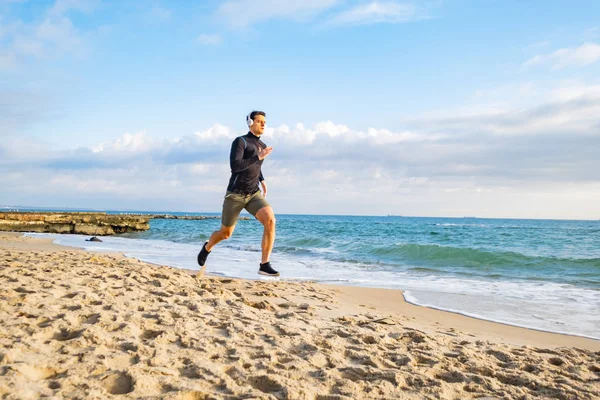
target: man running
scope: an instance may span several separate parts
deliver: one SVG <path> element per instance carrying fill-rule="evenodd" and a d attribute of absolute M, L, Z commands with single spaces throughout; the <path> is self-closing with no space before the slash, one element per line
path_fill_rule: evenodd
<path fill-rule="evenodd" d="M 252 111 L 246 118 L 249 131 L 246 135 L 238 137 L 233 141 L 230 154 L 231 175 L 224 200 L 220 230 L 213 232 L 208 241 L 204 243 L 203 247 L 198 256 L 198 264 L 203 267 L 207 258 L 215 245 L 231 236 L 240 213 L 244 208 L 263 224 L 264 230 L 262 241 L 262 258 L 258 273 L 262 275 L 273 276 L 279 276 L 279 272 L 272 268 L 269 262 L 275 238 L 275 218 L 273 210 L 265 198 L 267 194 L 267 186 L 261 171 L 262 162 L 272 151 L 272 147 L 268 147 L 259 139 L 264 132 L 266 123 L 266 114 L 261 111 Z M 262 187 L 262 195 L 259 188 L 259 182 Z"/>

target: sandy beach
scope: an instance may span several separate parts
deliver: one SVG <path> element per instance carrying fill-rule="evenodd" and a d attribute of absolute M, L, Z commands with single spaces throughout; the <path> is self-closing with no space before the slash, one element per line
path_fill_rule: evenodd
<path fill-rule="evenodd" d="M 401 291 L 321 285 L 309 282 L 255 281 L 216 277 L 145 263 L 116 254 L 94 253 L 52 244 L 50 240 L 29 238 L 18 234 L 0 233 L 0 397 L 8 399 L 66 398 L 223 399 L 530 399 L 541 398 L 574 399 L 600 399 L 600 341 L 573 336 L 553 334 L 493 323 L 405 303 Z"/>

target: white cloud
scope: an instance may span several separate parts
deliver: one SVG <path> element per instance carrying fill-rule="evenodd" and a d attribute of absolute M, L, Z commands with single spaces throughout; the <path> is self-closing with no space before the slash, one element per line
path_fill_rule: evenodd
<path fill-rule="evenodd" d="M 491 135 L 501 137 L 523 137 L 530 136 L 551 137 L 557 135 L 567 135 L 598 136 L 596 128 L 600 122 L 600 96 L 584 96 L 582 97 L 572 97 L 568 100 L 525 109 L 507 109 L 491 113 L 458 117 L 451 117 L 435 120 L 423 120 L 413 123 L 416 128 L 435 129 L 436 125 L 447 131 L 457 134 L 469 134 L 473 132 L 478 132 L 483 135 Z"/>
<path fill-rule="evenodd" d="M 217 11 L 217 18 L 224 20 L 231 28 L 241 29 L 272 19 L 285 19 L 300 20 L 312 17 L 339 4 L 342 0 L 230 0 L 222 4 Z"/>
<path fill-rule="evenodd" d="M 600 60 L 600 45 L 595 43 L 586 43 L 576 48 L 564 48 L 557 50 L 553 53 L 537 55 L 526 61 L 523 65 L 527 68 L 531 68 L 537 66 L 548 65 L 555 69 L 562 69 L 567 67 L 582 66 L 590 65 Z"/>
<path fill-rule="evenodd" d="M 132 134 L 126 133 L 111 143 L 104 143 L 92 148 L 93 153 L 110 152 L 123 152 L 138 153 L 147 151 L 153 148 L 157 144 L 147 136 L 147 132 L 145 130 Z"/>
<path fill-rule="evenodd" d="M 214 45 L 212 46 L 218 45 L 222 43 L 222 37 L 218 34 L 202 34 L 197 37 L 196 41 L 201 44 L 204 45 Z"/>
<path fill-rule="evenodd" d="M 216 142 L 223 139 L 230 139 L 235 137 L 235 134 L 232 130 L 225 126 L 220 124 L 216 124 L 203 131 L 199 131 L 194 133 L 197 138 L 202 141 L 207 141 Z"/>
<path fill-rule="evenodd" d="M 79 33 L 72 23 L 70 19 L 66 17 L 61 17 L 54 19 L 47 19 L 37 26 L 35 32 L 36 37 L 50 45 L 61 51 L 68 51 L 75 50 L 83 43 Z"/>
<path fill-rule="evenodd" d="M 482 114 L 482 108 L 487 107 L 489 111 L 497 111 L 511 107 L 515 108 L 532 104 L 537 104 L 544 99 L 541 95 L 542 89 L 533 82 L 530 81 L 500 85 L 476 90 L 473 95 L 473 102 L 477 105 L 479 109 L 476 113 Z"/>
<path fill-rule="evenodd" d="M 594 97 L 598 87 L 572 84 L 568 94 L 556 92 L 555 102 L 528 108 L 450 118 L 426 118 L 411 122 L 411 127 L 400 131 L 374 127 L 359 131 L 348 125 L 325 121 L 309 126 L 300 123 L 270 127 L 263 140 L 275 149 L 262 168 L 269 183 L 271 200 L 278 212 L 432 215 L 463 215 L 522 217 L 594 217 L 600 206 L 591 200 L 600 196 L 600 159 L 596 156 L 600 143 L 600 96 Z M 145 131 L 124 134 L 112 141 L 93 147 L 58 152 L 18 137 L 0 142 L 0 186 L 12 189 L 0 192 L 0 203 L 25 203 L 32 198 L 54 199 L 52 204 L 104 208 L 186 209 L 218 212 L 230 173 L 228 159 L 232 139 L 245 132 L 216 124 L 191 134 L 171 139 L 153 138 Z M 540 198 L 545 198 L 543 207 L 535 207 Z M 313 200 L 304 202 L 307 195 Z"/>
<path fill-rule="evenodd" d="M 272 19 L 282 19 L 300 21 L 309 21 L 327 12 L 331 12 L 348 3 L 343 0 L 307 0 L 303 1 L 293 0 L 230 0 L 220 6 L 216 14 L 218 18 L 222 20 L 232 28 L 241 29 Z M 336 16 L 324 16 L 324 26 L 355 25 L 360 25 L 382 23 L 399 23 L 420 20 L 428 17 L 422 7 L 418 7 L 411 3 L 402 3 L 394 1 L 372 1 L 367 3 L 359 4 L 338 12 Z"/>
<path fill-rule="evenodd" d="M 85 53 L 85 35 L 76 27 L 67 15 L 70 11 L 75 10 L 83 12 L 92 12 L 99 1 L 71 0 L 58 0 L 41 15 L 39 19 L 35 19 L 28 23 L 18 20 L 0 21 L 0 39 L 5 39 L 0 44 L 0 69 L 11 69 L 30 59 L 46 59 L 67 54 L 79 56 Z"/>
<path fill-rule="evenodd" d="M 198 163 L 194 163 L 189 166 L 189 171 L 192 175 L 197 176 L 201 176 L 209 174 L 211 171 L 213 166 L 209 164 Z"/>
<path fill-rule="evenodd" d="M 385 129 L 368 128 L 366 132 L 352 130 L 347 126 L 343 124 L 336 124 L 331 121 L 324 121 L 315 124 L 312 128 L 306 128 L 304 124 L 298 123 L 291 129 L 288 125 L 283 125 L 277 128 L 267 128 L 264 136 L 270 140 L 281 141 L 284 147 L 307 146 L 313 145 L 318 142 L 343 143 L 344 145 L 353 146 L 357 143 L 364 142 L 377 145 L 382 145 L 406 142 L 433 141 L 442 139 L 444 135 L 432 134 L 421 134 L 413 132 L 395 132 Z M 327 144 L 326 149 L 332 148 Z"/>
<path fill-rule="evenodd" d="M 359 5 L 351 9 L 345 11 L 334 17 L 330 20 L 329 24 L 334 25 L 363 25 L 381 23 L 400 23 L 412 21 L 424 18 L 419 14 L 419 10 L 412 4 L 388 1 L 386 2 L 374 1 L 369 3 Z"/>
<path fill-rule="evenodd" d="M 548 96 L 551 100 L 559 102 L 564 102 L 576 99 L 576 98 L 591 97 L 600 97 L 600 85 L 587 85 L 581 82 L 571 81 L 573 82 L 565 82 L 556 86 L 556 87 L 551 90 Z"/>

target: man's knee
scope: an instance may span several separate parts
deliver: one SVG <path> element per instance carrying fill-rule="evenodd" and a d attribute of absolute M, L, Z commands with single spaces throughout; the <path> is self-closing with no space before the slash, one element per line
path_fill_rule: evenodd
<path fill-rule="evenodd" d="M 224 240 L 229 239 L 231 236 L 234 230 L 234 226 L 230 227 L 222 226 L 221 231 L 221 235 Z"/>
<path fill-rule="evenodd" d="M 276 219 L 274 214 L 272 213 L 268 213 L 263 219 L 263 225 L 266 227 L 270 228 L 274 228 L 276 224 Z"/>
<path fill-rule="evenodd" d="M 274 228 L 276 223 L 276 219 L 273 211 L 271 207 L 264 207 L 258 211 L 255 217 L 266 227 L 264 228 Z"/>

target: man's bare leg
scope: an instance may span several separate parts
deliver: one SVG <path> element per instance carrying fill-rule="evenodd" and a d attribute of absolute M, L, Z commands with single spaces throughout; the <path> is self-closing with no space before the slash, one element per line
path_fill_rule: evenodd
<path fill-rule="evenodd" d="M 199 273 L 200 276 L 204 274 L 205 266 L 206 262 L 211 250 L 215 245 L 221 241 L 229 238 L 233 232 L 235 226 L 227 227 L 222 225 L 220 230 L 213 232 L 211 236 L 207 242 L 203 245 L 201 250 L 197 257 L 198 263 L 202 268 Z"/>
<path fill-rule="evenodd" d="M 229 238 L 230 238 L 235 228 L 235 225 L 228 227 L 222 225 L 220 230 L 214 231 L 211 235 L 205 248 L 208 252 L 212 251 L 213 247 L 220 242 Z"/>
<path fill-rule="evenodd" d="M 274 243 L 276 231 L 276 221 L 274 213 L 272 207 L 268 206 L 262 208 L 257 212 L 256 217 L 262 224 L 264 228 L 263 236 L 261 245 L 262 251 L 262 264 L 269 262 Z"/>

